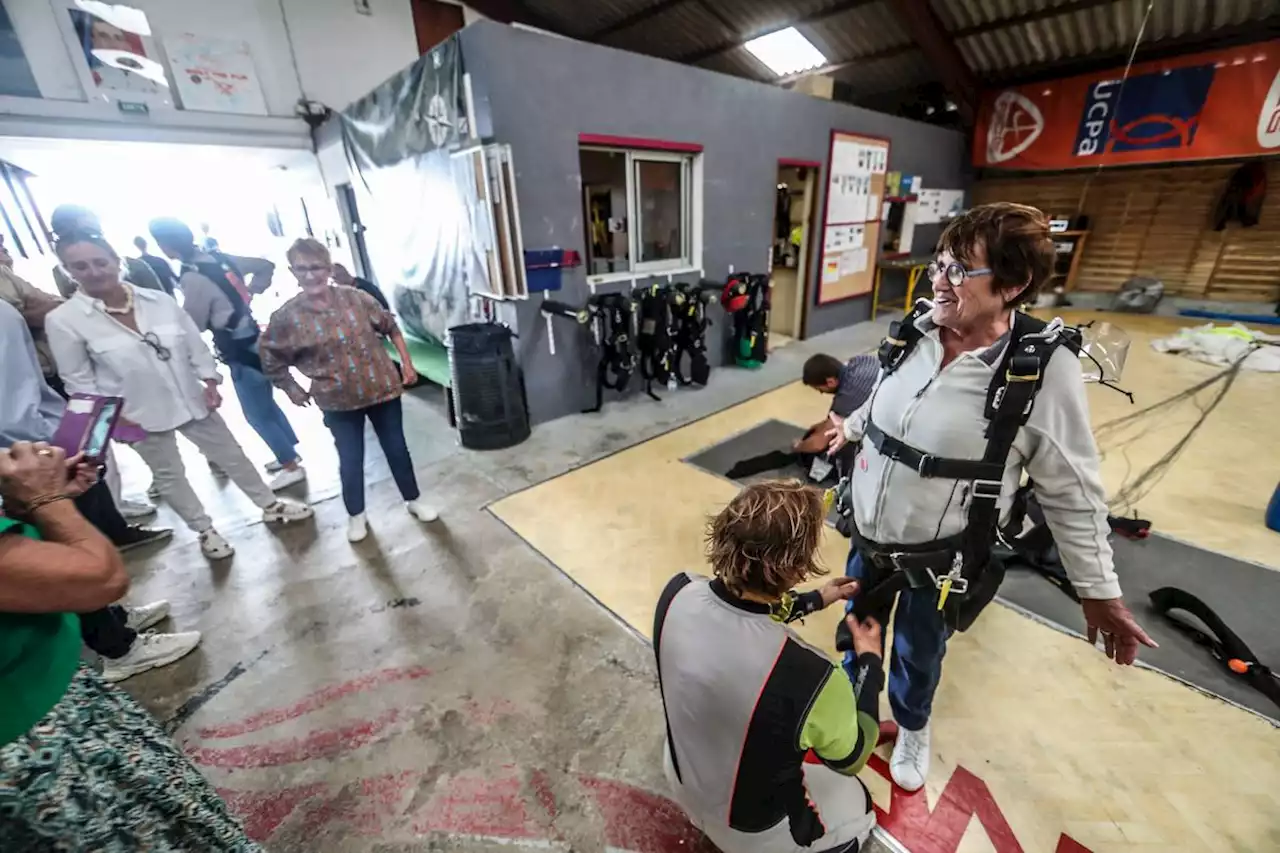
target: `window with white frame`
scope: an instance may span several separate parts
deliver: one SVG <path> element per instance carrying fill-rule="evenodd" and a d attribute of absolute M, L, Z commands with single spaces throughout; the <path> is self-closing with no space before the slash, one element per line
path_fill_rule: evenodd
<path fill-rule="evenodd" d="M 653 274 L 696 267 L 695 210 L 695 180 L 696 154 L 583 146 L 579 149 L 588 276 Z"/>

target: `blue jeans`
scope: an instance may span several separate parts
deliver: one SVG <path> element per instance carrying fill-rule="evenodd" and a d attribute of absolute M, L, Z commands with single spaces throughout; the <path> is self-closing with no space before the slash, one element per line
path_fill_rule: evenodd
<path fill-rule="evenodd" d="M 346 411 L 324 411 L 324 421 L 334 437 L 339 460 L 339 470 L 344 504 L 349 515 L 354 516 L 363 513 L 365 509 L 364 478 L 364 425 L 366 417 L 373 427 L 399 491 L 405 501 L 416 500 L 420 494 L 404 434 L 401 400 L 397 398 L 392 400 L 361 409 Z"/>
<path fill-rule="evenodd" d="M 265 442 L 280 464 L 293 463 L 298 457 L 296 450 L 298 439 L 289 421 L 274 399 L 274 387 L 261 371 L 247 365 L 232 363 L 230 367 L 231 378 L 245 419 Z"/>
<path fill-rule="evenodd" d="M 943 659 L 949 634 L 941 612 L 937 608 L 938 591 L 929 589 L 907 589 L 899 594 L 893 626 L 894 639 L 888 675 L 888 694 L 893 717 L 901 727 L 914 731 L 922 728 L 929 722 L 933 698 L 941 677 Z M 863 562 L 856 549 L 851 550 L 845 575 L 859 579 L 864 579 Z M 845 653 L 844 665 L 851 679 L 855 678 L 852 653 Z M 884 613 L 873 614 L 887 628 L 889 614 L 887 607 Z M 846 606 L 847 613 L 853 610 L 852 599 Z"/>

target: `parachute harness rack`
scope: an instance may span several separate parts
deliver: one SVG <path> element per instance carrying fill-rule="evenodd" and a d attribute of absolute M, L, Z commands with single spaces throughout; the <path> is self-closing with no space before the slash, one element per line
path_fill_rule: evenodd
<path fill-rule="evenodd" d="M 627 294 L 608 293 L 591 296 L 583 307 L 579 308 L 563 302 L 547 299 L 542 302 L 540 309 L 547 318 L 551 354 L 555 354 L 554 339 L 551 327 L 552 316 L 570 319 L 582 326 L 590 325 L 595 345 L 601 351 L 597 366 L 595 406 L 582 411 L 589 413 L 599 412 L 603 404 L 603 393 L 606 388 L 621 392 L 627 387 L 638 363 L 631 343 L 635 338 L 635 305 Z"/>
<path fill-rule="evenodd" d="M 752 369 L 761 367 L 768 358 L 768 339 L 771 303 L 770 298 L 770 280 L 767 274 L 740 273 L 731 276 L 724 287 L 721 300 L 725 310 L 733 316 L 734 327 L 733 344 L 733 356 L 738 365 Z"/>
<path fill-rule="evenodd" d="M 697 284 L 679 284 L 675 287 L 684 299 L 676 308 L 677 318 L 674 355 L 672 369 L 679 384 L 705 386 L 709 380 L 710 366 L 707 358 L 706 331 L 713 324 L 707 315 L 707 306 L 716 301 L 723 287 L 720 283 L 703 279 Z M 689 360 L 689 375 L 685 376 L 682 367 L 686 354 Z"/>
<path fill-rule="evenodd" d="M 645 381 L 645 393 L 657 402 L 662 400 L 653 390 L 653 383 L 667 384 L 670 390 L 674 390 L 676 380 L 673 372 L 676 358 L 677 318 L 677 310 L 685 302 L 685 294 L 671 285 L 654 284 L 634 290 L 633 294 L 638 304 L 638 328 L 636 337 L 640 372 Z"/>

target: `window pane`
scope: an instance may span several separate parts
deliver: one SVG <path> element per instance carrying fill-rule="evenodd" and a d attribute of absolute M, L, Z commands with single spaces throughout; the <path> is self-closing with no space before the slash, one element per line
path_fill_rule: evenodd
<path fill-rule="evenodd" d="M 597 275 L 615 272 L 628 272 L 631 268 L 628 243 L 626 154 L 621 152 L 582 150 L 580 154 L 580 168 L 583 191 L 583 202 L 588 274 Z"/>
<path fill-rule="evenodd" d="M 682 259 L 684 253 L 684 230 L 686 226 L 682 187 L 683 162 L 649 161 L 636 159 L 637 201 L 639 224 L 639 261 L 648 262 Z"/>

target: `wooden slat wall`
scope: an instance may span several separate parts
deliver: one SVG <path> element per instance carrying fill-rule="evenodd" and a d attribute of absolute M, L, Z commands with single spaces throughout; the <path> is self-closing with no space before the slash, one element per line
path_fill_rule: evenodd
<path fill-rule="evenodd" d="M 1222 233 L 1212 230 L 1212 212 L 1235 165 L 1223 164 L 1194 167 L 1075 173 L 978 181 L 974 193 L 975 203 L 1008 200 L 1039 207 L 1052 215 L 1070 217 L 1082 212 L 1090 218 L 1090 232 L 1075 283 L 1076 290 L 1114 292 L 1128 278 L 1139 275 L 1161 279 L 1170 295 L 1230 301 L 1280 301 L 1280 160 L 1268 162 L 1269 192 L 1259 224 L 1251 229 L 1232 222 Z"/>

